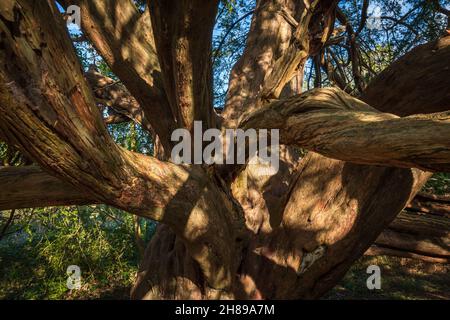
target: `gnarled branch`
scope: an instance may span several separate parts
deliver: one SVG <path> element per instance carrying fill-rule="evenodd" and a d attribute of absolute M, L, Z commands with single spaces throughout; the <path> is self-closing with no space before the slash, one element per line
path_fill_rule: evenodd
<path fill-rule="evenodd" d="M 299 66 L 304 64 L 310 55 L 315 55 L 319 52 L 321 48 L 326 42 L 331 34 L 334 22 L 334 12 L 338 1 L 313 1 L 308 8 L 304 8 L 297 27 L 293 35 L 290 46 L 286 51 L 275 63 L 272 72 L 266 77 L 261 95 L 263 99 L 271 99 L 278 98 L 283 88 L 292 78 Z M 322 21 L 322 18 L 314 19 L 313 18 L 324 16 L 325 23 L 322 31 L 320 24 L 316 25 L 310 25 Z"/>
<path fill-rule="evenodd" d="M 136 100 L 124 86 L 110 78 L 101 74 L 92 67 L 85 75 L 85 76 L 91 87 L 96 98 L 101 100 L 101 102 L 112 109 L 114 113 L 104 120 L 106 123 L 110 122 L 114 123 L 123 122 L 128 118 L 138 123 L 149 132 L 154 135 L 154 131 L 151 125 L 151 121 L 147 117 L 147 115 Z"/>
<path fill-rule="evenodd" d="M 391 112 L 401 116 L 423 113 L 433 113 L 450 110 L 449 102 L 450 100 L 450 36 L 446 36 L 436 41 L 416 47 L 377 76 L 360 98 L 365 101 L 377 101 L 376 108 L 383 112 Z M 430 92 L 439 92 L 430 99 Z M 414 82 L 414 88 L 410 86 L 412 79 Z M 395 110 L 389 109 L 395 105 Z"/>
<path fill-rule="evenodd" d="M 280 142 L 288 145 L 293 144 L 319 153 L 327 157 L 355 163 L 409 168 L 413 167 L 433 171 L 450 171 L 450 112 L 446 112 L 428 115 L 418 115 L 401 118 L 392 114 L 381 113 L 363 102 L 336 88 L 316 89 L 298 96 L 275 102 L 257 111 L 240 124 L 245 128 L 280 128 Z"/>
<path fill-rule="evenodd" d="M 234 258 L 240 251 L 243 223 L 241 215 L 228 194 L 200 166 L 186 167 L 128 151 L 119 147 L 109 135 L 90 89 L 84 77 L 64 23 L 53 1 L 9 0 L 0 3 L 0 66 L 0 136 L 39 163 L 44 170 L 71 184 L 80 191 L 86 191 L 94 200 L 120 208 L 132 213 L 165 223 L 185 242 L 191 256 L 200 266 L 207 282 L 212 288 L 219 289 L 230 287 L 238 266 Z M 230 238 L 235 245 L 229 246 Z"/>
<path fill-rule="evenodd" d="M 256 6 L 251 25 L 244 52 L 242 56 L 234 66 L 231 72 L 224 112 L 222 114 L 224 121 L 223 126 L 230 128 L 236 127 L 239 118 L 246 109 L 251 108 L 256 108 L 259 104 L 259 94 L 264 84 L 265 77 L 273 70 L 275 61 L 285 54 L 290 42 L 293 32 L 292 26 L 284 17 L 281 13 L 283 12 L 287 13 L 295 19 L 299 19 L 299 13 L 301 13 L 304 7 L 303 2 L 290 0 L 289 1 L 275 0 L 259 0 Z"/>

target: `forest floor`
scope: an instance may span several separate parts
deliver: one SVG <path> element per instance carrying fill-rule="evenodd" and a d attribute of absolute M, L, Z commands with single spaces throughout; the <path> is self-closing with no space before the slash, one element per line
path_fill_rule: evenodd
<path fill-rule="evenodd" d="M 407 258 L 401 258 L 386 256 L 364 256 L 356 262 L 337 286 L 328 294 L 323 298 L 336 300 L 363 299 L 373 300 L 378 299 L 450 299 L 450 265 L 446 264 L 430 263 Z M 381 289 L 368 290 L 366 283 L 367 279 L 370 275 L 366 273 L 367 267 L 371 265 L 376 265 L 380 267 L 381 273 Z"/>
<path fill-rule="evenodd" d="M 329 300 L 368 300 L 383 299 L 406 300 L 423 299 L 430 300 L 450 299 L 450 265 L 446 264 L 439 264 L 423 262 L 418 260 L 385 256 L 364 256 L 357 261 L 347 273 L 343 280 L 328 294 L 323 298 Z M 68 299 L 128 299 L 130 288 L 122 285 L 118 284 L 107 287 L 100 287 L 99 289 L 67 296 Z M 381 270 L 381 289 L 368 290 L 366 280 L 370 275 L 366 273 L 367 267 L 371 265 L 378 265 Z"/>

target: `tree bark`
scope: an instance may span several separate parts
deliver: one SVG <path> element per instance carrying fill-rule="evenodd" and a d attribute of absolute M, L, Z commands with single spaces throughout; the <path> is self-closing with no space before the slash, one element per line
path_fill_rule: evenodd
<path fill-rule="evenodd" d="M 54 177 L 43 171 L 36 166 L 25 166 L 23 167 L 0 167 L 0 201 L 0 210 L 17 209 L 24 208 L 69 205 L 77 205 L 92 204 L 98 202 L 88 192 L 84 192 L 76 190 L 72 185 Z"/>
<path fill-rule="evenodd" d="M 409 204 L 406 208 L 410 211 L 413 211 L 421 213 L 427 213 L 435 215 L 444 216 L 442 217 L 450 218 L 450 196 L 438 196 L 429 194 L 419 193 Z"/>
<path fill-rule="evenodd" d="M 0 6 L 1 21 L 0 28 L 2 32 L 0 58 L 0 111 L 1 115 L 0 132 L 9 144 L 18 146 L 23 153 L 36 160 L 43 169 L 60 179 L 71 184 L 80 191 L 86 191 L 96 200 L 169 225 L 184 242 L 191 257 L 202 270 L 203 280 L 214 290 L 223 290 L 230 287 L 238 266 L 235 257 L 239 256 L 243 225 L 239 209 L 225 189 L 215 181 L 215 176 L 198 167 L 179 166 L 119 148 L 108 134 L 92 93 L 85 80 L 62 18 L 53 2 L 18 1 L 3 1 Z"/>
<path fill-rule="evenodd" d="M 252 113 L 241 121 L 240 126 L 245 129 L 273 129 L 280 128 L 280 142 L 287 145 L 296 145 L 321 154 L 327 157 L 355 163 L 410 168 L 414 167 L 424 170 L 446 172 L 450 170 L 450 111 L 425 115 L 414 115 L 402 118 L 390 113 L 381 113 L 372 107 L 336 88 L 324 88 L 313 90 L 291 98 L 279 100 L 267 105 Z"/>
<path fill-rule="evenodd" d="M 181 0 L 176 2 L 161 0 L 150 0 L 148 3 L 155 39 L 165 90 L 169 98 L 169 102 L 172 108 L 177 114 L 178 123 L 192 132 L 194 121 L 202 121 L 203 126 L 207 128 L 214 128 L 216 119 L 213 107 L 211 52 L 211 42 L 216 12 L 217 12 L 218 0 Z"/>

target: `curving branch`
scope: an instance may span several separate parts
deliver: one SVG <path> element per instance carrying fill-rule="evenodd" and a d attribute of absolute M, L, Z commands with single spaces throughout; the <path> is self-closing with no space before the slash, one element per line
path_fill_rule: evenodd
<path fill-rule="evenodd" d="M 42 2 L 34 6 L 31 1 L 24 0 L 19 3 L 15 1 L 3 2 L 2 9 L 12 8 L 18 13 L 8 16 L 9 10 L 2 10 L 2 20 L 0 28 L 3 33 L 0 60 L 4 68 L 0 69 L 0 132 L 7 142 L 20 148 L 22 152 L 39 163 L 46 171 L 88 193 L 95 199 L 156 220 L 172 220 L 160 209 L 168 204 L 189 177 L 195 181 L 205 179 L 200 170 L 181 167 L 122 149 L 112 140 L 107 131 L 90 89 L 85 80 L 63 22 L 56 13 L 58 9 L 53 5 Z M 20 30 L 33 30 L 26 36 L 19 36 L 13 32 Z M 178 212 L 184 216 L 187 210 L 173 210 L 173 216 Z M 34 25 L 41 25 L 40 29 L 33 28 Z M 53 37 L 46 37 L 49 33 Z"/>
<path fill-rule="evenodd" d="M 450 65 L 450 36 L 447 36 L 430 43 L 418 46 L 398 60 L 372 80 L 371 84 L 363 94 L 361 99 L 365 101 L 377 101 L 376 108 L 383 112 L 391 112 L 401 116 L 422 113 L 433 113 L 450 110 L 449 102 L 450 98 L 450 71 L 448 66 Z M 430 98 L 430 92 L 438 92 L 440 93 Z M 395 106 L 395 110 L 391 110 L 392 106 Z M 410 84 L 413 80 L 413 86 Z"/>
<path fill-rule="evenodd" d="M 301 95 L 272 103 L 259 110 L 240 123 L 243 128 L 280 128 L 280 142 L 289 145 L 293 144 L 318 153 L 330 158 L 356 163 L 409 168 L 413 167 L 431 171 L 450 171 L 450 111 L 441 113 L 426 115 L 415 115 L 402 118 L 392 114 L 382 113 L 337 88 L 325 88 L 310 91 Z"/>
<path fill-rule="evenodd" d="M 363 3 L 361 11 L 361 16 L 359 26 L 357 30 L 355 35 L 356 37 L 361 33 L 365 26 L 368 16 L 368 10 L 370 2 L 370 0 L 364 0 Z"/>
<path fill-rule="evenodd" d="M 217 47 L 214 51 L 213 55 L 212 64 L 213 66 L 224 44 L 226 39 L 230 33 L 239 23 L 240 22 L 249 16 L 253 14 L 254 14 L 254 10 L 253 10 L 246 13 L 240 17 L 235 21 L 234 21 L 225 33 L 219 43 Z"/>
<path fill-rule="evenodd" d="M 222 113 L 224 120 L 223 127 L 233 128 L 237 126 L 238 120 L 242 113 L 249 108 L 256 108 L 260 104 L 258 96 L 264 84 L 265 79 L 273 69 L 275 61 L 285 54 L 290 42 L 293 32 L 292 26 L 282 13 L 286 12 L 295 19 L 298 19 L 298 13 L 302 11 L 304 7 L 303 3 L 299 1 L 265 0 L 259 0 L 256 5 L 244 51 L 237 63 L 233 67 L 230 76 L 229 86 L 226 99 L 224 111 Z"/>
<path fill-rule="evenodd" d="M 300 258 L 307 256 L 317 248 L 325 249 L 327 255 L 304 272 L 289 279 L 297 298 L 317 298 L 335 285 L 334 279 L 341 278 L 358 257 L 365 252 L 378 236 L 395 218 L 422 187 L 432 174 L 415 169 L 406 169 L 356 164 L 330 159 L 310 151 L 303 160 L 296 173 L 282 216 L 282 224 L 285 228 L 288 239 L 294 239 L 290 252 L 300 252 Z M 449 99 L 445 99 L 446 90 L 438 89 L 434 90 L 435 80 L 431 75 L 438 74 L 438 81 L 447 83 L 441 72 L 448 66 L 448 55 L 438 53 L 446 47 L 442 40 L 413 49 L 412 56 L 404 56 L 385 70 L 390 75 L 383 80 L 370 83 L 367 90 L 376 94 L 364 97 L 363 101 L 376 108 L 397 115 L 408 115 L 431 110 L 430 106 L 435 106 L 439 110 L 450 110 Z M 427 67 L 423 70 L 419 68 L 406 67 L 408 60 Z M 287 238 L 277 235 L 270 243 L 279 243 Z M 420 108 L 411 102 L 414 98 L 422 102 Z M 397 82 L 401 82 L 402 94 L 397 93 Z M 408 103 L 403 103 L 404 94 L 409 94 Z M 275 274 L 286 278 L 285 272 Z M 266 270 L 263 278 L 268 277 Z"/>
<path fill-rule="evenodd" d="M 306 63 L 307 58 L 318 54 L 331 35 L 334 23 L 334 12 L 338 1 L 312 1 L 310 5 L 304 8 L 289 47 L 283 55 L 275 62 L 273 70 L 266 78 L 264 82 L 264 87 L 261 94 L 262 98 L 266 100 L 278 98 L 283 88 L 292 78 L 298 68 Z M 324 26 L 310 25 L 312 20 L 315 24 L 323 19 L 311 19 L 314 17 L 320 17 L 323 16 L 325 21 Z M 314 34 L 310 31 L 313 30 Z"/>
<path fill-rule="evenodd" d="M 96 98 L 101 104 L 110 108 L 113 112 L 105 119 L 105 123 L 118 123 L 132 120 L 139 124 L 154 136 L 155 134 L 151 124 L 151 120 L 147 118 L 147 115 L 136 100 L 124 86 L 111 78 L 103 75 L 92 67 L 84 74 Z"/>
<path fill-rule="evenodd" d="M 345 25 L 348 36 L 348 41 L 349 45 L 348 48 L 348 52 L 352 66 L 352 73 L 355 84 L 359 92 L 363 92 L 366 86 L 363 78 L 361 74 L 360 59 L 361 61 L 360 52 L 360 48 L 359 44 L 357 40 L 359 33 L 354 31 L 353 27 L 344 13 L 339 7 L 336 11 L 336 17 L 340 22 L 344 27 Z"/>

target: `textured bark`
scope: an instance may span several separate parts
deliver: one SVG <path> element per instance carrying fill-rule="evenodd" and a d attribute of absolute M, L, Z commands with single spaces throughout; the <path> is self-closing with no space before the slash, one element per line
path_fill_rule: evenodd
<path fill-rule="evenodd" d="M 334 19 L 336 6 L 338 1 L 312 1 L 308 8 L 304 8 L 295 31 L 292 38 L 291 43 L 284 54 L 275 62 L 271 73 L 267 75 L 264 81 L 264 87 L 261 94 L 262 98 L 267 100 L 279 97 L 281 92 L 284 87 L 292 78 L 298 69 L 303 67 L 308 57 L 316 55 L 320 50 L 328 39 L 334 27 Z M 322 16 L 324 21 L 323 29 L 319 33 Z"/>
<path fill-rule="evenodd" d="M 421 193 L 419 193 L 410 203 L 407 207 L 408 210 L 423 213 L 429 213 L 446 217 L 446 218 L 450 218 L 450 197 L 446 196 L 439 196 Z"/>
<path fill-rule="evenodd" d="M 278 231 L 274 233 L 268 228 L 262 229 L 258 232 L 270 233 L 263 238 L 255 241 L 254 248 L 260 248 L 258 254 L 241 269 L 248 291 L 255 297 L 284 298 L 318 298 L 332 287 L 345 273 L 351 265 L 376 239 L 381 232 L 408 203 L 431 175 L 417 170 L 372 167 L 365 165 L 354 164 L 328 159 L 310 152 L 303 161 L 280 221 Z M 376 108 L 395 114 L 401 100 L 388 104 L 375 97 L 364 101 Z M 445 38 L 431 45 L 415 49 L 417 60 L 429 58 L 426 52 L 443 49 L 442 43 L 448 43 Z M 416 85 L 415 79 L 421 77 L 422 69 L 409 69 L 403 85 L 413 92 Z M 420 98 L 428 102 L 422 105 L 423 110 L 427 110 L 428 103 L 434 104 L 435 99 L 442 99 L 429 90 L 426 98 Z M 437 56 L 431 63 L 438 70 L 446 67 L 446 61 Z M 260 279 L 284 279 L 274 286 Z M 372 85 L 383 86 L 383 90 L 388 96 L 390 88 L 378 82 Z M 450 101 L 447 100 L 440 110 L 448 110 Z M 426 76 L 420 85 L 427 88 Z M 397 63 L 388 68 L 394 73 Z M 424 91 L 415 93 L 424 95 Z"/>
<path fill-rule="evenodd" d="M 425 215 L 421 215 L 404 211 L 396 217 L 396 219 L 380 234 L 367 254 L 380 254 L 395 255 L 443 263 L 450 263 L 450 219 L 430 214 Z"/>
<path fill-rule="evenodd" d="M 431 171 L 450 172 L 450 111 L 427 115 L 415 115 L 401 118 L 393 114 L 379 112 L 372 107 L 336 88 L 325 88 L 313 90 L 297 96 L 269 104 L 252 113 L 241 121 L 240 126 L 245 129 L 280 129 L 280 142 L 287 145 L 296 145 L 321 154 L 330 158 L 357 163 L 409 168 L 414 167 Z"/>
<path fill-rule="evenodd" d="M 434 113 L 444 111 L 448 111 L 448 102 L 450 99 L 450 62 L 450 36 L 446 36 L 435 42 L 422 45 L 412 50 L 385 70 L 377 77 L 373 81 L 370 87 L 368 87 L 361 99 L 365 101 L 377 101 L 377 109 L 383 112 L 392 112 L 391 106 L 396 105 L 395 114 L 402 116 L 425 113 Z M 440 92 L 431 99 L 430 98 L 430 92 Z M 414 79 L 411 79 L 411 69 L 414 68 Z M 414 86 L 412 89 L 409 83 L 414 80 Z"/>
<path fill-rule="evenodd" d="M 165 87 L 173 113 L 177 115 L 178 123 L 192 131 L 194 121 L 202 121 L 203 125 L 208 128 L 215 127 L 215 116 L 212 104 L 212 82 L 211 43 L 213 27 L 218 4 L 218 0 L 180 0 L 176 1 L 158 0 L 149 0 L 148 4 L 153 28 L 155 32 L 155 41 Z"/>
<path fill-rule="evenodd" d="M 373 167 L 342 162 L 310 153 L 297 170 L 296 179 L 280 179 L 280 175 L 263 181 L 252 176 L 249 168 L 238 175 L 232 186 L 234 194 L 244 209 L 246 225 L 250 235 L 244 246 L 245 250 L 239 271 L 239 279 L 232 291 L 232 296 L 239 298 L 312 298 L 319 297 L 337 282 L 351 265 L 375 240 L 381 232 L 407 204 L 431 175 L 417 170 Z M 257 95 L 275 60 L 273 50 L 283 43 L 281 35 L 290 34 L 281 32 L 280 25 L 289 23 L 278 19 L 276 7 L 270 1 L 264 9 L 260 2 L 256 10 L 247 44 L 251 44 L 235 67 L 231 76 L 229 98 L 223 115 L 227 126 L 232 126 L 244 110 L 255 110 L 259 108 Z M 148 249 L 132 294 L 133 298 L 211 298 L 202 292 L 201 276 L 183 252 L 183 246 L 168 228 L 161 227 Z M 399 104 L 382 105 L 375 99 L 365 102 L 395 114 Z M 412 92 L 416 84 L 412 73 L 422 70 L 410 70 L 407 85 Z M 415 53 L 419 57 L 423 51 L 434 50 L 432 46 L 419 48 Z M 446 68 L 445 60 L 438 63 L 433 59 L 434 68 Z M 295 158 L 288 162 L 289 172 L 295 171 Z M 433 92 L 427 95 L 429 104 L 433 104 Z M 264 26 L 264 32 L 252 32 Z M 160 270 L 160 273 L 150 274 L 152 270 Z M 287 206 L 283 209 L 283 200 L 287 200 Z M 277 194 L 278 201 L 270 202 Z M 267 20 L 270 15 L 270 23 L 264 24 Z M 444 108 L 450 107 L 447 100 Z M 421 107 L 426 111 L 427 103 Z M 265 41 L 271 35 L 271 42 Z M 172 268 L 164 269 L 168 264 Z M 273 185 L 282 182 L 278 187 Z M 291 188 L 290 194 L 285 194 Z"/>
<path fill-rule="evenodd" d="M 53 206 L 68 205 L 79 205 L 96 203 L 96 200 L 87 192 L 78 191 L 69 183 L 63 181 L 52 176 L 35 166 L 27 166 L 23 167 L 0 167 L 0 210 Z"/>
<path fill-rule="evenodd" d="M 249 108 L 257 108 L 259 99 L 258 94 L 264 84 L 264 78 L 273 70 L 273 63 L 283 55 L 289 46 L 291 37 L 293 33 L 293 28 L 289 21 L 284 18 L 284 12 L 286 12 L 295 19 L 298 19 L 300 14 L 303 10 L 305 4 L 296 1 L 269 0 L 271 1 L 258 1 L 252 20 L 250 31 L 246 43 L 246 47 L 243 54 L 236 64 L 233 68 L 230 76 L 229 87 L 224 111 L 222 115 L 224 119 L 223 126 L 230 128 L 236 127 L 239 118 L 243 112 Z"/>
<path fill-rule="evenodd" d="M 421 260 L 426 262 L 437 263 L 448 263 L 450 259 L 446 258 L 439 258 L 427 255 L 423 255 L 408 251 L 399 250 L 381 246 L 373 245 L 365 253 L 365 255 L 374 256 L 385 255 L 399 257 Z"/>
<path fill-rule="evenodd" d="M 154 136 L 155 134 L 147 115 L 136 100 L 124 86 L 110 78 L 103 75 L 94 69 L 92 67 L 85 75 L 86 78 L 94 93 L 97 102 L 112 109 L 114 113 L 109 115 L 105 120 L 106 124 L 111 123 L 124 122 L 128 119 L 132 120 L 139 124 Z"/>
<path fill-rule="evenodd" d="M 63 21 L 53 2 L 3 1 L 0 7 L 1 20 L 0 27 L 2 32 L 0 58 L 0 111 L 1 115 L 0 128 L 1 134 L 10 144 L 19 146 L 21 151 L 37 161 L 44 169 L 57 177 L 74 185 L 78 190 L 87 192 L 96 200 L 169 225 L 186 243 L 190 255 L 200 267 L 206 283 L 213 288 L 220 289 L 229 287 L 238 266 L 235 257 L 239 256 L 239 242 L 242 225 L 241 219 L 232 200 L 211 175 L 199 167 L 183 167 L 121 149 L 108 134 L 91 92 L 84 78 Z"/>

